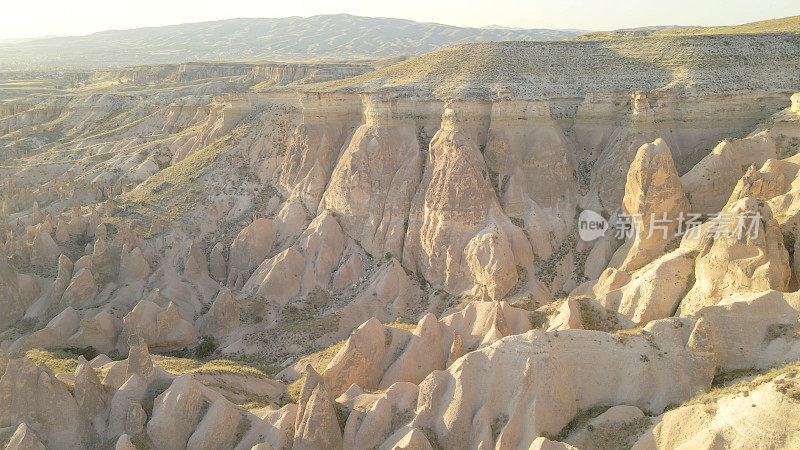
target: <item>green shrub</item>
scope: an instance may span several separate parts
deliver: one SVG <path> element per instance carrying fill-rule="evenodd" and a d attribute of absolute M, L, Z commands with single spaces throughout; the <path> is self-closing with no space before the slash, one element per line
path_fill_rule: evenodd
<path fill-rule="evenodd" d="M 200 341 L 198 345 L 194 348 L 194 356 L 198 358 L 203 359 L 210 357 L 216 350 L 218 345 L 217 344 L 212 336 L 203 336 Z"/>

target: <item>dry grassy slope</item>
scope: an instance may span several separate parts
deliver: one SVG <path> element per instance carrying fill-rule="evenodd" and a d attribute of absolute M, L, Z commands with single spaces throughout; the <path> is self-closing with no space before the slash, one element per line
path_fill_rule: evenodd
<path fill-rule="evenodd" d="M 800 34 L 785 34 L 690 36 L 658 36 L 632 37 L 601 41 L 523 42 L 497 42 L 454 45 L 373 72 L 347 79 L 309 85 L 307 90 L 390 92 L 394 95 L 447 98 L 493 98 L 504 95 L 522 98 L 579 97 L 593 91 L 624 90 L 654 90 L 667 89 L 689 94 L 708 94 L 754 92 L 786 92 L 800 89 Z"/>
<path fill-rule="evenodd" d="M 800 33 L 800 15 L 782 18 L 766 20 L 731 26 L 699 27 L 679 27 L 656 29 L 617 30 L 613 31 L 588 33 L 574 38 L 574 40 L 593 40 L 637 36 L 675 36 L 698 35 L 743 34 L 774 33 Z"/>
<path fill-rule="evenodd" d="M 108 86 L 123 85 L 139 86 L 146 85 L 152 89 L 155 85 L 169 87 L 182 87 L 187 83 L 222 79 L 243 84 L 255 90 L 262 90 L 273 87 L 324 81 L 354 76 L 402 61 L 402 57 L 375 60 L 357 60 L 298 62 L 293 63 L 264 61 L 247 63 L 241 62 L 197 62 L 178 64 L 147 65 L 97 71 L 86 84 L 90 88 L 102 87 L 105 82 Z M 237 90 L 246 90 L 245 86 Z"/>

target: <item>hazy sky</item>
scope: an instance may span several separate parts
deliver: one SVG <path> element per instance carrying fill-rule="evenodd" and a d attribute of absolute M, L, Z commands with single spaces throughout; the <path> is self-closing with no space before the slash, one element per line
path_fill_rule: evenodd
<path fill-rule="evenodd" d="M 453 0 L 446 1 L 418 0 L 383 1 L 379 0 L 214 0 L 138 0 L 128 1 L 106 0 L 3 0 L 0 4 L 0 38 L 50 35 L 79 35 L 109 29 L 121 29 L 242 17 L 278 17 L 341 13 L 370 16 L 403 18 L 462 26 L 480 27 L 493 24 L 529 28 L 573 28 L 599 30 L 655 25 L 726 25 L 800 14 L 800 0 L 728 0 L 724 1 L 680 0 L 649 1 L 645 0 Z"/>

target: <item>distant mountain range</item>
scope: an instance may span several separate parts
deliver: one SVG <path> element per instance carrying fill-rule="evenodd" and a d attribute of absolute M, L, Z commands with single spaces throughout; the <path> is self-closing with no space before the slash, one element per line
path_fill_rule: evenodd
<path fill-rule="evenodd" d="M 397 19 L 364 17 L 339 14 L 271 19 L 267 18 L 245 18 L 125 30 L 111 30 L 83 36 L 37 39 L 20 42 L 0 42 L 0 69 L 64 69 L 99 68 L 200 61 L 272 60 L 297 61 L 328 59 L 378 58 L 426 53 L 446 45 L 458 43 L 517 40 L 564 40 L 583 34 L 582 30 L 520 29 L 495 27 L 467 28 Z"/>

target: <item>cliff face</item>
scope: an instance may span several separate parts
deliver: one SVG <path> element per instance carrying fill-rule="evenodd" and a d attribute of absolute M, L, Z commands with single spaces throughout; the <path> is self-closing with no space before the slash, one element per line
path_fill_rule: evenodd
<path fill-rule="evenodd" d="M 765 94 L 701 97 L 612 92 L 594 94 L 582 99 L 466 101 L 412 101 L 379 94 L 303 94 L 300 99 L 303 119 L 291 138 L 279 180 L 288 195 L 302 198 L 307 209 L 335 212 L 345 232 L 375 258 L 388 253 L 401 258 L 404 266 L 451 293 L 491 291 L 490 297 L 502 297 L 513 289 L 536 292 L 542 298 L 575 286 L 583 275 L 572 273 L 569 262 L 577 249 L 559 250 L 572 232 L 577 205 L 613 212 L 621 207 L 627 169 L 640 145 L 662 137 L 667 142 L 680 173 L 693 166 L 721 136 L 745 136 L 758 121 L 789 104 L 787 96 Z M 557 275 L 546 275 L 544 282 L 534 274 L 552 271 Z"/>
<path fill-rule="evenodd" d="M 143 144 L 163 152 L 152 164 L 140 167 L 147 158 L 116 155 L 99 167 L 82 169 L 84 178 L 98 182 L 110 176 L 102 167 L 120 167 L 125 171 L 140 170 L 127 178 L 144 179 L 166 161 L 174 165 L 214 143 L 241 123 L 274 110 L 270 116 L 286 124 L 280 136 L 245 138 L 251 143 L 246 155 L 261 179 L 270 181 L 289 198 L 298 198 L 307 213 L 334 212 L 344 232 L 372 257 L 393 254 L 408 270 L 452 294 L 466 293 L 501 298 L 510 292 L 530 293 L 542 302 L 557 292 L 569 291 L 584 279 L 580 269 L 575 270 L 574 261 L 590 249 L 573 243 L 576 206 L 612 213 L 621 207 L 627 169 L 639 147 L 660 137 L 667 143 L 679 174 L 689 171 L 723 137 L 745 137 L 758 122 L 790 104 L 788 96 L 776 93 L 687 96 L 668 93 L 610 91 L 593 93 L 583 98 L 511 99 L 449 101 L 409 99 L 401 95 L 333 93 L 228 93 L 138 97 L 121 93 L 49 99 L 32 106 L 5 107 L 10 113 L 0 123 L 12 132 L 15 151 L 40 142 L 35 133 L 44 124 L 57 123 L 83 142 L 64 146 L 79 151 L 86 142 L 96 142 L 92 155 Z M 121 127 L 113 144 L 93 135 L 100 117 L 119 117 Z M 70 166 L 67 161 L 52 161 L 27 176 Z M 197 68 L 185 64 L 178 73 L 190 73 Z M 156 136 L 165 133 L 172 136 L 165 140 Z"/>
<path fill-rule="evenodd" d="M 424 132 L 425 121 L 431 119 L 420 114 L 420 110 L 428 109 L 429 105 L 421 105 L 409 102 L 392 102 L 363 95 L 362 99 L 364 111 L 364 121 L 355 131 L 338 160 L 319 206 L 319 210 L 329 209 L 337 214 L 345 232 L 358 241 L 369 254 L 379 257 L 388 252 L 398 257 L 402 255 L 410 205 L 419 184 L 425 156 L 418 133 Z"/>

